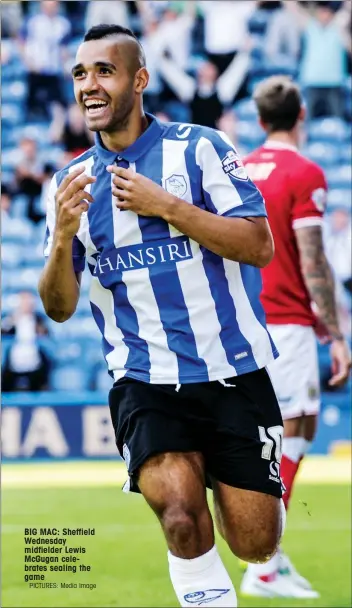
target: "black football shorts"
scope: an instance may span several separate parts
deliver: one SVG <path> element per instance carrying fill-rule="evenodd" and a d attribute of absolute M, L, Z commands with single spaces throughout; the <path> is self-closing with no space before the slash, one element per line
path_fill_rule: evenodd
<path fill-rule="evenodd" d="M 129 490 L 138 492 L 138 470 L 150 456 L 162 453 L 199 451 L 204 455 L 207 483 L 211 488 L 211 477 L 230 486 L 266 493 L 281 498 L 282 490 L 280 471 L 283 425 L 280 410 L 270 378 L 265 368 L 221 381 L 175 385 L 149 384 L 129 378 L 122 378 L 115 383 L 109 394 L 109 406 L 119 452 L 124 459 L 129 473 Z"/>

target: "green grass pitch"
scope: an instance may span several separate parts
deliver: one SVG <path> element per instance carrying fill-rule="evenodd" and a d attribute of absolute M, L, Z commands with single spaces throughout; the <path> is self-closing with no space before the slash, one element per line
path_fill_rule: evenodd
<path fill-rule="evenodd" d="M 120 486 L 114 487 L 20 488 L 3 488 L 2 503 L 2 607 L 7 608 L 30 607 L 178 607 L 168 575 L 165 543 L 154 516 L 140 496 L 121 493 Z M 321 594 L 321 598 L 315 601 L 289 600 L 252 600 L 239 598 L 239 607 L 281 606 L 351 607 L 351 499 L 349 485 L 314 485 L 298 484 L 293 498 L 284 545 L 299 571 L 308 578 Z M 79 556 L 82 562 L 90 565 L 92 569 L 90 573 L 46 573 L 46 582 L 96 583 L 96 589 L 30 589 L 24 582 L 24 527 L 59 527 L 95 527 L 96 535 L 92 537 L 71 537 L 70 546 L 84 545 L 87 553 Z M 238 591 L 241 574 L 235 557 L 231 555 L 224 542 L 218 538 L 217 542 L 225 564 Z"/>

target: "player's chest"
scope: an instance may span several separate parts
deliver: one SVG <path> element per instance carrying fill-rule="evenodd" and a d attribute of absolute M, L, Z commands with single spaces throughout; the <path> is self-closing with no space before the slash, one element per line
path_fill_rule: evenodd
<path fill-rule="evenodd" d="M 95 201 L 90 206 L 87 216 L 88 227 L 85 231 L 85 239 L 90 240 L 90 246 L 100 252 L 107 249 L 134 246 L 141 243 L 158 242 L 170 238 L 174 230 L 163 219 L 152 216 L 141 216 L 129 210 L 122 210 L 117 207 L 117 200 L 112 193 L 112 177 L 104 168 L 100 167 L 96 174 L 97 180 L 90 191 Z M 191 204 L 204 207 L 200 182 L 197 172 L 189 173 L 184 154 L 181 149 L 172 154 L 164 149 L 167 145 L 164 140 L 162 152 L 157 151 L 133 163 L 121 163 L 122 166 L 127 167 L 151 180 L 169 193 Z M 185 142 L 176 142 L 184 146 Z"/>

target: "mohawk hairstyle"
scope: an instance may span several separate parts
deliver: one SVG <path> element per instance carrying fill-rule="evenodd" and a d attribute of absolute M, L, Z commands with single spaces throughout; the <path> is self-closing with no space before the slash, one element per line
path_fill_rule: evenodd
<path fill-rule="evenodd" d="M 126 60 L 131 74 L 134 74 L 139 68 L 146 67 L 146 60 L 143 48 L 140 42 L 134 33 L 128 28 L 126 28 L 117 24 L 100 24 L 92 27 L 87 31 L 84 37 L 84 42 L 99 40 L 120 35 L 124 36 L 132 42 L 134 42 L 136 46 L 135 48 L 136 52 L 130 52 L 126 54 Z"/>

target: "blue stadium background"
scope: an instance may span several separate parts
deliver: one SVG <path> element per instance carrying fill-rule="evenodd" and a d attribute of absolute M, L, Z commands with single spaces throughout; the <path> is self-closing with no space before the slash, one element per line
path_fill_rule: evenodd
<path fill-rule="evenodd" d="M 17 432 L 16 447 L 5 447 L 3 454 L 5 458 L 77 457 L 86 456 L 98 457 L 115 456 L 111 437 L 108 430 L 101 435 L 101 450 L 87 450 L 83 426 L 87 407 L 102 408 L 99 423 L 107 428 L 107 392 L 111 385 L 101 353 L 99 335 L 91 316 L 88 296 L 89 276 L 84 272 L 80 302 L 75 316 L 63 325 L 47 320 L 48 336 L 36 338 L 52 362 L 46 391 L 32 394 L 21 392 L 3 393 L 3 403 L 6 423 L 4 432 L 10 437 Z M 2 71 L 2 186 L 10 193 L 11 205 L 2 232 L 2 319 L 12 314 L 16 306 L 19 292 L 28 290 L 34 294 L 38 313 L 44 313 L 37 291 L 38 279 L 43 266 L 43 240 L 45 229 L 45 219 L 34 222 L 28 218 L 28 198 L 12 187 L 18 162 L 20 141 L 25 137 L 37 141 L 39 158 L 57 168 L 62 165 L 65 152 L 64 142 L 52 143 L 48 135 L 52 119 L 43 117 L 27 120 L 28 71 L 21 52 L 21 33 L 27 21 L 41 10 L 40 2 L 22 2 L 17 28 L 4 29 Z M 303 152 L 324 168 L 329 186 L 326 223 L 337 208 L 344 208 L 351 212 L 351 74 L 347 67 L 342 93 L 343 99 L 343 116 L 321 115 L 307 121 Z M 278 56 L 275 61 L 268 61 L 265 52 L 268 28 L 276 10 L 281 10 L 280 3 L 254 2 L 255 8 L 247 22 L 247 34 L 251 42 L 245 92 L 224 108 L 224 113 L 235 121 L 234 139 L 243 155 L 263 142 L 263 133 L 257 123 L 256 115 L 250 95 L 256 83 L 266 76 L 277 73 L 290 75 L 299 81 L 302 50 L 297 58 Z M 325 453 L 334 446 L 350 441 L 351 384 L 334 392 L 325 390 L 330 366 L 328 348 L 319 346 L 319 357 L 322 376 L 323 408 L 318 435 L 312 451 Z M 160 78 L 156 96 L 147 97 L 147 107 L 172 120 L 186 122 L 191 120 L 190 106 L 180 101 Z M 72 62 L 87 22 L 87 2 L 60 2 L 58 11 L 71 22 L 71 32 L 65 43 L 67 65 Z M 199 2 L 192 27 L 190 51 L 185 68 L 186 73 L 194 76 L 207 55 L 204 43 L 204 15 Z M 178 17 L 185 8 L 185 2 L 147 2 L 157 28 L 168 9 Z M 144 35 L 143 12 L 138 2 L 127 2 L 123 9 L 129 26 L 140 36 Z M 69 451 L 50 450 L 50 424 L 56 425 L 66 438 Z M 38 413 L 37 441 L 31 450 L 24 451 L 22 447 L 33 420 Z M 73 102 L 71 81 L 68 75 L 61 74 L 61 90 L 67 107 Z M 350 331 L 350 292 L 342 286 L 345 315 L 347 306 L 346 332 Z M 2 359 L 3 364 L 17 336 L 3 335 Z M 39 421 L 43 409 L 51 409 L 53 417 Z M 39 194 L 35 201 L 40 219 L 41 198 Z M 343 2 L 332 2 L 334 10 L 341 9 Z M 160 105 L 155 109 L 156 98 Z"/>

